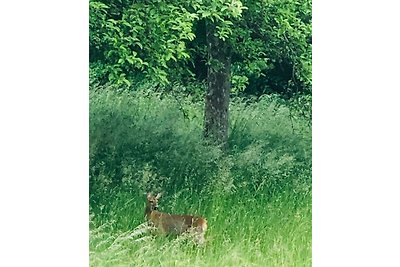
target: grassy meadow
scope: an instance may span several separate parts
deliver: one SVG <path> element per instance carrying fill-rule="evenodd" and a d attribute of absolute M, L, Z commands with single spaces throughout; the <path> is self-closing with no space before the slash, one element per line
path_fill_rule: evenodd
<path fill-rule="evenodd" d="M 90 266 L 311 266 L 311 127 L 304 110 L 299 109 L 295 103 L 282 100 L 274 96 L 266 96 L 251 101 L 233 97 L 230 108 L 230 126 L 229 149 L 225 152 L 204 142 L 202 135 L 204 102 L 178 94 L 156 93 L 143 90 L 132 92 L 107 88 L 91 88 L 90 95 Z M 189 236 L 169 237 L 151 235 L 144 224 L 145 192 L 163 192 L 160 202 L 160 210 L 169 213 L 202 215 L 207 218 L 208 226 L 205 246 L 195 246 Z"/>

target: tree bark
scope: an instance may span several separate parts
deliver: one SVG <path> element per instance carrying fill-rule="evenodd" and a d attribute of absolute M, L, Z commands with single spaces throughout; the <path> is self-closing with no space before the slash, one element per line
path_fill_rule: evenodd
<path fill-rule="evenodd" d="M 208 49 L 207 88 L 207 92 L 205 98 L 205 116 L 204 134 L 206 138 L 212 141 L 212 142 L 225 148 L 227 144 L 228 135 L 228 131 L 230 90 L 231 86 L 230 78 L 231 67 L 230 48 L 227 40 L 224 41 L 215 36 L 216 28 L 214 24 L 208 21 L 206 28 L 207 33 L 206 33 Z"/>

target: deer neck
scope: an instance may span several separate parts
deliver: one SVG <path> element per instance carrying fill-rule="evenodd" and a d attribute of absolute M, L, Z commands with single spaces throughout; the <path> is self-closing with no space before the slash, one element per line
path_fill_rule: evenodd
<path fill-rule="evenodd" d="M 154 209 L 150 206 L 147 205 L 145 211 L 145 216 L 148 220 L 149 219 L 152 212 L 156 211 L 156 209 Z"/>

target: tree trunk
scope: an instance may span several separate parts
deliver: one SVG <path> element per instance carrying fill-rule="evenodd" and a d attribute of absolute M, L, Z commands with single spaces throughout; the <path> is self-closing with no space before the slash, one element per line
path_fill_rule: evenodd
<path fill-rule="evenodd" d="M 206 27 L 207 32 L 208 58 L 207 81 L 208 88 L 205 98 L 205 119 L 204 134 L 206 138 L 218 145 L 226 148 L 228 135 L 228 116 L 230 92 L 231 85 L 230 80 L 231 63 L 230 54 L 230 47 L 226 40 L 224 41 L 215 36 L 216 29 L 214 23 L 208 22 Z"/>

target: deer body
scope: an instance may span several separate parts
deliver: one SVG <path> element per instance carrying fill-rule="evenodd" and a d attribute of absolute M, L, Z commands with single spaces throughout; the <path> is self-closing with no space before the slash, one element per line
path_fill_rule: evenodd
<path fill-rule="evenodd" d="M 204 235 L 207 228 L 207 221 L 203 218 L 198 216 L 186 215 L 178 215 L 170 214 L 158 211 L 158 200 L 161 195 L 154 196 L 148 192 L 147 197 L 147 203 L 145 211 L 145 216 L 149 223 L 156 228 L 157 228 L 160 233 L 168 235 L 168 234 L 179 235 L 188 232 L 193 233 L 194 236 L 198 244 L 203 244 L 205 240 Z"/>

